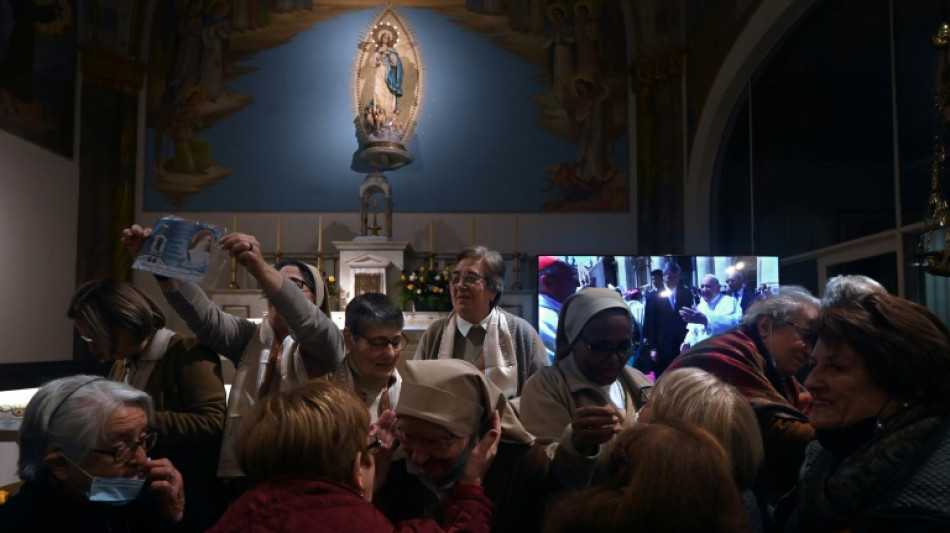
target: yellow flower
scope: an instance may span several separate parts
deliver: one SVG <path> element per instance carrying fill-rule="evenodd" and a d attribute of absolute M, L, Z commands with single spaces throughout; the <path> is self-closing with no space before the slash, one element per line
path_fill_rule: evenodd
<path fill-rule="evenodd" d="M 405 287 L 409 290 L 412 291 L 413 289 L 414 288 L 412 284 L 409 284 Z"/>
<path fill-rule="evenodd" d="M 334 276 L 330 275 L 332 276 L 329 276 L 328 281 L 330 284 L 335 283 L 336 280 Z"/>

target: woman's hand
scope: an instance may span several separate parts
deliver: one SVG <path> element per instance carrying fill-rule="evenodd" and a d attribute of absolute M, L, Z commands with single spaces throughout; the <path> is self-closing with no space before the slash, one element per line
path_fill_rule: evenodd
<path fill-rule="evenodd" d="M 160 515 L 170 522 L 177 523 L 182 519 L 185 507 L 184 484 L 181 474 L 167 458 L 146 461 L 144 470 L 146 482 L 150 490 L 156 493 Z"/>
<path fill-rule="evenodd" d="M 120 242 L 134 260 L 138 256 L 145 241 L 151 234 L 151 228 L 145 228 L 136 224 L 124 230 L 120 238 Z"/>
<path fill-rule="evenodd" d="M 375 465 L 374 492 L 377 490 L 385 483 L 392 460 L 392 456 L 396 442 L 393 428 L 396 418 L 395 414 L 392 410 L 386 409 L 371 427 L 370 436 L 374 436 L 380 440 L 381 446 L 375 457 Z"/>
<path fill-rule="evenodd" d="M 572 430 L 572 443 L 579 452 L 585 455 L 596 455 L 598 447 L 612 439 L 615 435 L 621 431 L 621 421 L 616 411 L 611 406 L 587 406 L 577 408 L 573 415 L 571 424 Z"/>
<path fill-rule="evenodd" d="M 463 484 L 481 484 L 483 478 L 497 454 L 501 433 L 501 418 L 499 413 L 496 409 L 492 415 L 490 422 L 491 427 L 471 451 L 458 481 Z"/>

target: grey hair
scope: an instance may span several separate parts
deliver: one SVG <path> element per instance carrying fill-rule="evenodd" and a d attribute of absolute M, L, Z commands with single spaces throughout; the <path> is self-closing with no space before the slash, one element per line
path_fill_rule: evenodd
<path fill-rule="evenodd" d="M 80 463 L 89 451 L 97 446 L 99 441 L 105 438 L 104 427 L 111 416 L 122 408 L 129 406 L 139 407 L 145 411 L 150 427 L 154 421 L 154 411 L 152 399 L 148 394 L 124 383 L 108 380 L 100 376 L 76 375 L 50 381 L 40 388 L 26 407 L 19 434 L 19 447 L 18 476 L 25 481 L 41 480 L 51 475 L 44 461 L 44 456 L 52 449 L 58 450 L 76 463 Z"/>
<path fill-rule="evenodd" d="M 874 293 L 881 294 L 888 293 L 884 286 L 875 280 L 867 276 L 861 275 L 839 275 L 829 279 L 826 284 L 824 294 L 821 300 L 821 306 L 826 307 L 840 305 L 856 300 L 865 295 Z"/>
<path fill-rule="evenodd" d="M 758 301 L 751 306 L 743 316 L 741 326 L 754 328 L 760 317 L 767 316 L 771 318 L 773 322 L 790 322 L 800 311 L 807 309 L 818 310 L 820 302 L 812 293 L 803 287 L 795 285 L 780 287 L 777 295 Z"/>
<path fill-rule="evenodd" d="M 504 290 L 504 283 L 506 271 L 506 265 L 502 256 L 498 251 L 490 250 L 483 246 L 474 246 L 462 250 L 456 257 L 456 263 L 468 258 L 479 260 L 483 263 L 485 272 L 485 281 L 489 289 L 496 293 L 490 304 L 493 309 L 496 306 L 502 295 Z"/>
<path fill-rule="evenodd" d="M 387 295 L 379 293 L 364 293 L 350 301 L 347 305 L 345 311 L 345 327 L 355 336 L 362 336 L 372 327 L 377 325 L 392 326 L 402 330 L 404 326 L 404 319 L 402 311 Z"/>

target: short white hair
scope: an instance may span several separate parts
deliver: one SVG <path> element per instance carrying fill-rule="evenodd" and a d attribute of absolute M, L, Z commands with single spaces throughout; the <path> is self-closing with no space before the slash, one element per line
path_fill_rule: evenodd
<path fill-rule="evenodd" d="M 35 481 L 51 475 L 43 459 L 50 448 L 56 449 L 78 464 L 104 437 L 104 426 L 113 414 L 125 407 L 134 406 L 144 410 L 150 425 L 154 422 L 154 411 L 152 399 L 148 394 L 124 383 L 108 380 L 100 376 L 76 375 L 51 381 L 42 386 L 27 405 L 19 433 L 19 447 L 18 476 L 25 481 Z"/>

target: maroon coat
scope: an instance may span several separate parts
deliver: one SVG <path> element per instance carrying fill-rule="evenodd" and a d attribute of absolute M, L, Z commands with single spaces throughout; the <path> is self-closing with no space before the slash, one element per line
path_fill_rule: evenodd
<path fill-rule="evenodd" d="M 258 533 L 284 531 L 357 532 L 457 532 L 488 533 L 493 509 L 493 505 L 480 488 L 465 485 L 453 491 L 447 502 L 443 529 L 437 522 L 427 519 L 408 520 L 394 525 L 380 512 L 351 488 L 327 479 L 307 476 L 286 476 L 269 480 L 244 493 L 208 533 L 241 532 Z"/>

